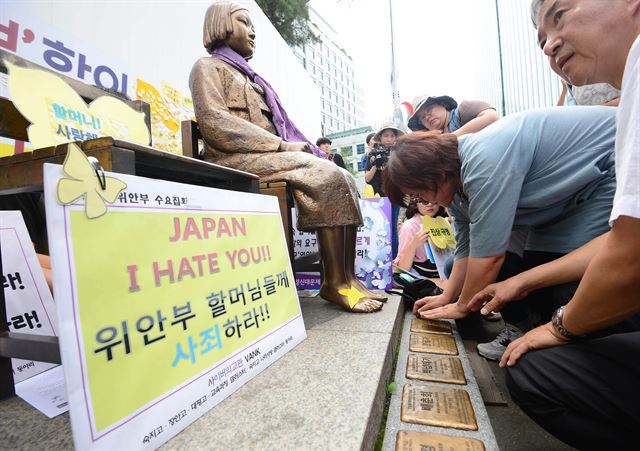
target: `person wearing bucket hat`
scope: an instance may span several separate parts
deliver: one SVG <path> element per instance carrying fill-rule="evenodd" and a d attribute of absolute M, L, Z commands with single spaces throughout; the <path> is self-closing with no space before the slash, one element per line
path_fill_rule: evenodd
<path fill-rule="evenodd" d="M 375 193 L 383 197 L 382 180 L 381 176 L 382 170 L 386 164 L 392 148 L 395 144 L 398 137 L 406 133 L 393 123 L 385 123 L 376 133 L 373 139 L 376 143 L 370 152 L 365 168 L 365 181 L 373 187 Z"/>
<path fill-rule="evenodd" d="M 460 105 L 451 97 L 446 95 L 438 96 L 425 96 L 417 99 L 414 103 L 414 112 L 408 122 L 408 126 L 412 131 L 429 130 L 440 130 L 444 133 L 453 133 L 459 136 L 469 133 L 474 133 L 497 121 L 500 117 L 494 107 L 484 101 L 464 101 Z"/>

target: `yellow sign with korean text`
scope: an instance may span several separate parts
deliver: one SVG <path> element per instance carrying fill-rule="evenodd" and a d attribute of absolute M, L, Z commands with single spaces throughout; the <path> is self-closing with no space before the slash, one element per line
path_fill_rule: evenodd
<path fill-rule="evenodd" d="M 102 216 L 89 220 L 81 198 L 72 204 L 61 206 L 52 188 L 64 175 L 60 166 L 45 166 L 45 192 L 52 258 L 59 317 L 67 322 L 60 339 L 69 397 L 74 438 L 77 449 L 113 447 L 158 447 L 306 337 L 276 199 L 271 197 L 211 189 L 109 173 L 127 186 Z"/>
<path fill-rule="evenodd" d="M 451 249 L 455 249 L 456 243 L 451 225 L 449 223 L 444 217 L 438 216 L 434 218 L 425 215 L 423 218 L 423 224 L 424 228 L 428 229 L 430 233 L 430 239 L 438 249 L 444 249 L 449 248 Z"/>
<path fill-rule="evenodd" d="M 28 130 L 29 141 L 35 149 L 69 142 L 86 140 L 102 136 L 109 136 L 144 145 L 150 144 L 150 136 L 143 113 L 134 110 L 122 101 L 110 96 L 99 97 L 87 105 L 84 101 L 74 90 L 55 74 L 44 71 L 20 67 L 4 61 L 9 70 L 8 89 L 14 104 L 20 112 L 31 124 Z"/>

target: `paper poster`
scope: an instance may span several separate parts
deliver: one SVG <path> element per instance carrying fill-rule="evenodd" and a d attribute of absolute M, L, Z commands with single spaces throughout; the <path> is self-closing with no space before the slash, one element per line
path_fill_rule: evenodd
<path fill-rule="evenodd" d="M 0 247 L 2 251 L 2 278 L 7 310 L 7 319 L 10 332 L 15 332 L 51 336 L 57 335 L 56 314 L 56 308 L 50 291 L 43 274 L 21 213 L 17 211 L 0 211 Z M 55 366 L 54 364 L 18 359 L 12 359 L 14 381 L 16 384 Z"/>
<path fill-rule="evenodd" d="M 16 394 L 50 418 L 54 417 L 68 411 L 67 395 L 65 390 L 64 375 L 62 366 L 58 365 L 16 385 Z"/>
<path fill-rule="evenodd" d="M 153 133 L 153 144 L 155 148 L 182 155 L 181 121 L 195 119 L 192 101 L 190 95 L 186 95 L 165 81 L 160 82 L 160 89 L 148 82 L 138 79 L 136 85 L 136 98 L 150 104 L 151 122 Z"/>
<path fill-rule="evenodd" d="M 106 175 L 126 186 L 111 204 L 105 197 L 106 214 L 89 220 L 83 195 L 67 206 L 57 202 L 69 179 L 60 165 L 44 165 L 47 222 L 60 327 L 60 340 L 76 449 L 156 449 L 303 340 L 306 336 L 287 251 L 276 197 L 206 188 L 112 173 Z"/>
<path fill-rule="evenodd" d="M 358 228 L 356 243 L 356 252 L 355 269 L 356 275 L 369 289 L 382 290 L 392 288 L 391 241 L 391 205 L 388 198 L 378 198 L 374 199 L 359 199 L 364 225 Z M 292 214 L 294 233 L 294 258 L 296 258 L 318 252 L 317 241 L 315 233 L 299 231 L 296 227 L 296 211 L 292 208 Z M 320 289 L 320 273 L 296 273 L 296 285 L 299 290 Z"/>

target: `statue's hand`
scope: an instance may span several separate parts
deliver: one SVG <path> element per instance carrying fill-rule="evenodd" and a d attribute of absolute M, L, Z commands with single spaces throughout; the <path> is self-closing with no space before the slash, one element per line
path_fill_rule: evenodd
<path fill-rule="evenodd" d="M 291 142 L 281 141 L 279 151 L 284 152 L 298 152 L 302 151 L 303 152 L 311 153 L 311 149 L 307 143 L 303 142 Z"/>

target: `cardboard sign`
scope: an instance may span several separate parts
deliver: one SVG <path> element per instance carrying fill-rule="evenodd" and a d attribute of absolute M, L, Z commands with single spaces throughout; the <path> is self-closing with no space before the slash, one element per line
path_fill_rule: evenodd
<path fill-rule="evenodd" d="M 358 279 L 364 283 L 367 288 L 377 290 L 391 289 L 393 284 L 391 259 L 391 205 L 388 198 L 378 198 L 374 199 L 359 199 L 364 225 L 358 228 L 356 242 L 356 249 L 355 272 Z M 292 208 L 292 214 L 294 233 L 294 258 L 300 257 L 318 252 L 318 247 L 315 233 L 299 231 L 296 227 L 296 211 Z M 299 290 L 320 289 L 320 273 L 296 273 L 296 285 Z"/>
<path fill-rule="evenodd" d="M 57 335 L 56 314 L 56 308 L 52 296 L 41 269 L 24 221 L 19 211 L 0 211 L 0 247 L 2 251 L 2 279 L 7 311 L 7 320 L 10 332 L 14 332 L 52 336 Z M 55 364 L 17 359 L 12 359 L 14 383 L 18 383 L 56 366 Z"/>
<path fill-rule="evenodd" d="M 285 241 L 276 197 L 205 188 L 118 174 L 106 174 L 126 186 L 111 205 L 102 195 L 107 210 L 104 215 L 89 219 L 88 193 L 63 206 L 58 202 L 71 184 L 62 166 L 46 164 L 44 169 L 47 221 L 60 326 L 61 350 L 69 399 L 75 447 L 79 449 L 157 448 L 306 338 Z"/>

